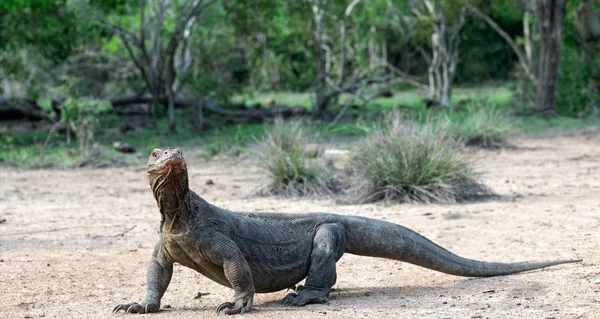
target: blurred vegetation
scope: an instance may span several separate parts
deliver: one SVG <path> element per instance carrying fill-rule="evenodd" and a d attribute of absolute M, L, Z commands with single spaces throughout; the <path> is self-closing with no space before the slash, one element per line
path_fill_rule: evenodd
<path fill-rule="evenodd" d="M 577 12 L 586 0 L 569 0 L 564 22 L 557 99 L 558 118 L 544 119 L 532 112 L 536 85 L 525 77 L 515 53 L 502 37 L 481 19 L 467 11 L 464 23 L 459 31 L 460 49 L 449 111 L 428 106 L 426 89 L 432 50 L 431 38 L 434 19 L 427 14 L 417 15 L 415 8 L 425 12 L 419 1 L 354 1 L 330 0 L 325 6 L 323 1 L 237 0 L 212 2 L 190 21 L 177 39 L 181 42 L 173 53 L 173 95 L 182 102 L 175 111 L 177 133 L 168 132 L 168 104 L 164 98 L 167 75 L 158 76 L 160 99 L 109 108 L 107 103 L 121 96 L 142 97 L 151 94 L 149 79 L 136 64 L 142 53 L 129 51 L 123 39 L 146 36 L 149 61 L 169 68 L 168 59 L 160 60 L 152 52 L 166 52 L 170 38 L 186 11 L 185 0 L 7 0 L 0 3 L 0 98 L 26 98 L 34 101 L 49 118 L 29 125 L 0 120 L 0 164 L 21 167 L 71 167 L 85 164 L 82 153 L 114 166 L 144 162 L 149 151 L 158 146 L 179 145 L 208 158 L 222 153 L 239 155 L 274 126 L 271 117 L 260 123 L 216 116 L 215 105 L 227 111 L 268 110 L 279 105 L 299 106 L 312 110 L 316 100 L 318 52 L 323 54 L 323 65 L 328 76 L 325 93 L 353 85 L 360 88 L 336 94 L 324 115 L 305 121 L 305 133 L 322 141 L 364 137 L 390 112 L 398 112 L 413 119 L 435 119 L 446 122 L 453 134 L 468 143 L 487 147 L 502 145 L 508 136 L 535 133 L 546 129 L 567 130 L 599 125 L 598 90 L 600 86 L 598 36 L 584 36 Z M 523 21 L 529 0 L 477 0 L 468 2 L 483 11 L 523 49 L 525 41 Z M 466 1 L 436 1 L 450 29 L 457 24 Z M 315 47 L 315 17 L 310 1 L 323 6 L 321 51 Z M 141 13 L 156 14 L 155 6 L 161 3 L 171 6 L 165 12 L 162 23 L 153 28 L 155 21 L 143 22 Z M 110 147 L 115 139 L 137 147 L 137 154 L 120 154 Z M 365 81 L 393 75 L 394 80 L 366 85 Z M 534 14 L 531 18 L 535 58 L 537 21 Z M 203 128 L 193 124 L 199 118 L 204 118 Z M 59 122 L 68 124 L 70 128 L 55 126 Z M 74 132 L 76 141 L 69 140 L 70 132 Z M 81 130 L 81 122 L 92 123 Z M 597 9 L 600 0 L 591 0 Z M 329 125 L 339 113 L 339 121 Z"/>

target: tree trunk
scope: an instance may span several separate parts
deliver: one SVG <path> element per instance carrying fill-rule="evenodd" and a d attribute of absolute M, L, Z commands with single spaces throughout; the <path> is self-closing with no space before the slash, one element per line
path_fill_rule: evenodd
<path fill-rule="evenodd" d="M 325 93 L 326 85 L 326 79 L 327 75 L 325 69 L 325 65 L 323 56 L 322 37 L 322 21 L 323 15 L 321 9 L 315 4 L 313 7 L 314 20 L 315 24 L 315 29 L 313 33 L 313 47 L 315 56 L 316 68 L 316 79 L 315 96 L 316 94 L 315 104 L 313 108 L 313 116 L 320 117 L 327 106 L 326 91 Z"/>
<path fill-rule="evenodd" d="M 175 116 L 175 103 L 174 94 L 172 86 L 169 86 L 167 89 L 168 109 L 169 129 L 171 133 L 176 133 L 177 131 Z"/>
<path fill-rule="evenodd" d="M 212 97 L 201 97 L 197 98 L 191 106 L 192 110 L 191 115 L 192 116 L 191 120 L 192 126 L 197 135 L 201 135 L 204 130 L 204 116 L 203 111 L 205 107 L 205 104 L 211 103 L 215 103 Z"/>
<path fill-rule="evenodd" d="M 167 77 L 166 86 L 168 105 L 168 109 L 169 129 L 172 134 L 177 132 L 175 116 L 175 99 L 173 87 L 175 78 L 174 59 L 174 53 L 169 56 L 168 64 L 167 69 Z"/>
<path fill-rule="evenodd" d="M 541 41 L 540 46 L 540 60 L 538 76 L 536 103 L 536 109 L 544 116 L 552 117 L 557 115 L 555 106 L 560 56 L 560 50 L 562 38 L 562 23 L 565 13 L 567 0 L 537 0 L 537 12 L 539 21 Z"/>
<path fill-rule="evenodd" d="M 431 37 L 432 57 L 428 67 L 429 90 L 427 99 L 431 105 L 440 106 L 447 109 L 451 108 L 451 103 L 453 83 L 459 61 L 460 33 L 465 22 L 465 18 L 467 10 L 466 6 L 463 6 L 458 20 L 455 24 L 447 25 L 441 2 L 436 1 L 432 2 L 424 1 L 425 5 L 433 21 L 432 24 L 433 31 Z"/>

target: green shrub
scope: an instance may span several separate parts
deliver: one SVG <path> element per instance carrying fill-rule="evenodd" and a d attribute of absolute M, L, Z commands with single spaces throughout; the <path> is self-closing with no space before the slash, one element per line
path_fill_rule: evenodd
<path fill-rule="evenodd" d="M 558 114 L 565 116 L 576 117 L 584 117 L 596 111 L 597 111 L 597 102 L 600 97 L 597 86 L 598 75 L 591 71 L 600 67 L 600 57 L 593 61 L 595 67 L 582 60 L 580 50 L 568 47 L 564 47 L 561 51 L 561 62 L 559 72 L 559 79 L 557 89 L 557 93 L 556 106 Z"/>
<path fill-rule="evenodd" d="M 448 124 L 455 137 L 464 141 L 467 146 L 477 146 L 485 148 L 489 148 L 500 147 L 506 144 L 506 139 L 514 130 L 511 120 L 505 112 L 497 109 L 491 108 L 483 103 L 471 103 L 466 107 L 464 111 L 455 113 L 447 117 Z"/>
<path fill-rule="evenodd" d="M 92 147 L 92 143 L 94 139 L 94 134 L 100 122 L 101 116 L 109 112 L 112 108 L 111 104 L 107 101 L 98 99 L 86 98 L 74 98 L 70 97 L 61 105 L 61 120 L 68 124 L 72 128 L 76 135 L 79 143 L 80 151 L 84 158 L 88 158 L 91 154 Z"/>
<path fill-rule="evenodd" d="M 261 195 L 306 196 L 331 196 L 340 190 L 339 184 L 333 176 L 333 170 L 320 158 L 312 158 L 306 148 L 307 138 L 299 122 L 287 123 L 277 120 L 271 131 L 266 132 L 256 153 L 258 161 L 268 174 L 266 182 L 257 189 L 257 193 Z"/>
<path fill-rule="evenodd" d="M 350 168 L 352 176 L 347 196 L 349 202 L 362 203 L 378 201 L 440 203 L 454 202 L 467 200 L 479 195 L 489 194 L 487 188 L 476 181 L 476 175 L 464 155 L 462 144 L 453 138 L 453 134 L 447 127 L 438 125 L 430 121 L 421 125 L 415 122 L 403 120 L 397 115 L 388 120 L 389 125 L 376 127 L 360 146 L 354 149 L 351 154 Z"/>

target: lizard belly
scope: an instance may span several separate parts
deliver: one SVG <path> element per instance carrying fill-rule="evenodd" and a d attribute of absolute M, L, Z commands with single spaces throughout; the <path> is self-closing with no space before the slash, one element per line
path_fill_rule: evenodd
<path fill-rule="evenodd" d="M 194 254 L 194 256 L 190 256 L 176 241 L 170 240 L 165 240 L 165 246 L 167 254 L 170 260 L 196 271 L 215 282 L 227 287 L 232 288 L 224 273 L 223 267 L 213 263 L 199 254 Z"/>
<path fill-rule="evenodd" d="M 295 285 L 307 276 L 310 263 L 310 255 L 312 251 L 312 240 L 303 242 L 297 242 L 291 245 L 247 244 L 239 245 L 242 252 L 252 272 L 253 282 L 256 292 L 260 293 L 273 292 L 289 288 Z"/>

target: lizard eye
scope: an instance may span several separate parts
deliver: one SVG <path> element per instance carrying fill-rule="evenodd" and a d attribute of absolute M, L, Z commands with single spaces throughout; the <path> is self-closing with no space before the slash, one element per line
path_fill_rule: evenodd
<path fill-rule="evenodd" d="M 158 152 L 154 151 L 153 153 L 152 151 L 152 156 L 155 157 L 157 157 Z"/>

